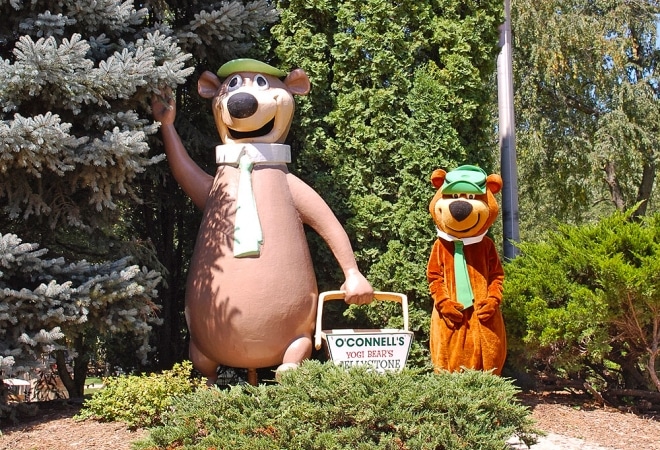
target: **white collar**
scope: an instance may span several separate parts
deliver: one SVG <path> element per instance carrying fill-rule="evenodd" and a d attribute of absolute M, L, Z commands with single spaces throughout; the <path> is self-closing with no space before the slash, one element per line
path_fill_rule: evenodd
<path fill-rule="evenodd" d="M 226 144 L 216 146 L 216 164 L 223 164 L 238 165 L 241 156 L 248 155 L 253 163 L 275 163 L 286 164 L 291 162 L 291 154 L 289 145 L 282 144 L 260 143 L 248 143 L 244 144 Z"/>
<path fill-rule="evenodd" d="M 448 234 L 436 227 L 437 235 L 442 239 L 448 241 L 463 241 L 463 245 L 469 245 L 481 242 L 488 231 L 484 232 L 484 233 L 477 236 L 462 238 L 455 237 Z"/>

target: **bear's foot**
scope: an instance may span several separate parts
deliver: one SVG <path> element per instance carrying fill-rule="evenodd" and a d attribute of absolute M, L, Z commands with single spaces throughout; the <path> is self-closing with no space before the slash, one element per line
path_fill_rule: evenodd
<path fill-rule="evenodd" d="M 280 382 L 282 374 L 287 371 L 297 369 L 300 365 L 296 363 L 283 363 L 276 369 L 275 373 L 275 377 L 276 381 Z"/>

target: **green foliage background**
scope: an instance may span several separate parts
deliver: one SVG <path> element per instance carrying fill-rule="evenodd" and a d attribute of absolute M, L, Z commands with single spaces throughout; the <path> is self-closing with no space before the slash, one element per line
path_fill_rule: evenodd
<path fill-rule="evenodd" d="M 476 164 L 493 171 L 496 152 L 492 109 L 485 105 L 496 105 L 493 77 L 498 46 L 498 25 L 503 22 L 501 1 L 469 2 L 446 0 L 424 2 L 371 0 L 363 1 L 315 1 L 294 0 L 277 2 L 281 20 L 271 29 L 274 54 L 284 69 L 303 67 L 313 83 L 309 97 L 297 99 L 298 114 L 290 136 L 294 157 L 293 170 L 323 195 L 346 228 L 354 247 L 360 268 L 377 290 L 407 293 L 411 306 L 412 329 L 417 330 L 416 353 L 425 354 L 430 306 L 425 270 L 435 232 L 427 208 L 433 193 L 429 175 L 436 167 L 452 168 L 464 163 Z M 338 289 L 342 278 L 330 253 L 315 235 L 310 235 L 321 290 Z M 351 314 L 352 318 L 380 326 L 392 319 L 392 325 L 400 325 L 400 314 L 395 305 L 378 304 L 363 314 Z"/>
<path fill-rule="evenodd" d="M 660 131 L 660 87 L 657 82 L 659 61 L 657 24 L 660 5 L 654 0 L 629 1 L 612 0 L 511 0 L 514 55 L 513 59 L 517 150 L 520 174 L 521 234 L 524 240 L 536 238 L 547 226 L 549 219 L 578 224 L 635 207 L 640 215 L 658 210 L 657 165 Z"/>

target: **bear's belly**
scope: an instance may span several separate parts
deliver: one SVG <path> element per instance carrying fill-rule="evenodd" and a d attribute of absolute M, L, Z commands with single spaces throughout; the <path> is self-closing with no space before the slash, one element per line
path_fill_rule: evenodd
<path fill-rule="evenodd" d="M 317 290 L 315 277 L 302 223 L 296 210 L 283 171 L 275 169 L 254 170 L 252 180 L 264 240 L 259 256 L 239 258 L 233 257 L 233 235 L 237 174 L 233 168 L 225 168 L 218 171 L 205 211 L 198 235 L 188 277 L 186 297 L 186 315 L 192 340 L 201 353 L 211 360 L 227 366 L 249 368 L 269 367 L 281 363 L 284 352 L 295 339 L 301 336 L 311 336 L 316 312 Z"/>

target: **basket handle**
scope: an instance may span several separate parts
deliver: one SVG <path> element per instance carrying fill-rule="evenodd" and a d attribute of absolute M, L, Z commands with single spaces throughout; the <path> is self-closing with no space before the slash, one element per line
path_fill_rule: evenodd
<path fill-rule="evenodd" d="M 345 300 L 346 291 L 336 290 L 334 291 L 326 291 L 319 294 L 318 301 L 315 336 L 315 347 L 318 351 L 322 345 L 322 322 L 323 306 L 326 301 L 333 300 Z M 375 291 L 372 297 L 376 300 L 387 301 L 393 301 L 401 303 L 403 311 L 404 331 L 408 331 L 409 329 L 408 305 L 407 296 L 404 294 L 391 292 Z"/>

